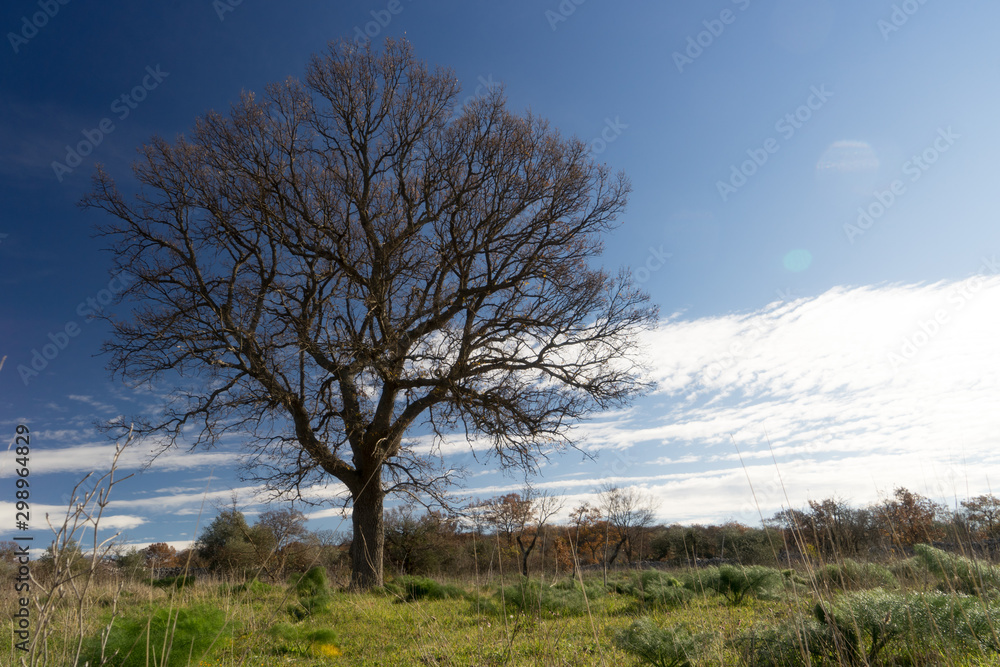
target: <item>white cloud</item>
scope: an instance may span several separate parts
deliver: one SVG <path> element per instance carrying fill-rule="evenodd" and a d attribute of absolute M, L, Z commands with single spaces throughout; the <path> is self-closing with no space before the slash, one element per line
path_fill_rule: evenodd
<path fill-rule="evenodd" d="M 598 417 L 576 429 L 582 449 L 598 452 L 602 474 L 549 478 L 535 485 L 582 497 L 605 481 L 642 485 L 659 496 L 664 521 L 717 521 L 733 515 L 750 522 L 758 520 L 747 477 L 753 480 L 762 511 L 767 517 L 788 503 L 800 507 L 808 500 L 838 495 L 862 505 L 900 485 L 940 499 L 989 492 L 989 479 L 1000 479 L 996 401 L 1000 382 L 1000 277 L 984 274 L 961 281 L 833 289 L 816 297 L 772 304 L 756 312 L 690 320 L 671 317 L 649 336 L 648 359 L 658 386 L 656 394 L 640 401 L 630 410 Z M 516 489 L 516 485 L 497 485 L 475 490 L 484 496 Z"/>
<path fill-rule="evenodd" d="M 88 395 L 70 395 L 66 396 L 71 400 L 80 402 L 95 408 L 101 411 L 114 413 L 116 409 L 114 406 L 100 402 Z"/>
<path fill-rule="evenodd" d="M 30 511 L 32 530 L 41 530 L 46 532 L 50 529 L 48 522 L 57 529 L 61 527 L 68 510 L 67 505 L 54 505 L 38 503 L 32 503 Z M 120 531 L 137 527 L 147 522 L 146 518 L 130 514 L 114 514 L 111 502 L 100 519 L 100 530 Z M 0 516 L 6 520 L 6 525 L 14 525 L 16 509 L 15 503 L 11 502 L 0 501 Z M 89 536 L 92 532 L 87 531 Z"/>
<path fill-rule="evenodd" d="M 900 485 L 939 498 L 990 493 L 990 480 L 1000 480 L 997 404 L 1000 382 L 1000 276 L 986 275 L 960 281 L 834 288 L 818 296 L 771 304 L 757 311 L 688 320 L 674 314 L 648 335 L 646 357 L 658 389 L 629 408 L 602 414 L 575 427 L 573 434 L 584 453 L 598 456 L 596 463 L 573 453 L 554 456 L 532 485 L 564 496 L 568 510 L 586 500 L 593 502 L 595 489 L 603 482 L 642 486 L 660 499 L 659 519 L 668 522 L 718 521 L 731 518 L 755 523 L 759 511 L 768 517 L 783 506 L 836 495 L 862 505 Z M 228 479 L 241 456 L 237 448 L 222 450 L 170 450 L 159 457 L 150 472 L 182 472 L 143 486 L 123 483 L 108 509 L 123 512 L 114 524 L 121 528 L 155 522 L 158 516 L 211 515 L 236 492 L 242 508 L 263 507 L 268 500 L 261 487 L 218 488 L 210 469 Z M 37 447 L 32 451 L 32 474 L 104 472 L 113 457 L 113 445 L 87 442 L 78 431 L 38 432 L 41 440 L 83 443 L 61 448 Z M 448 463 L 468 461 L 479 488 L 460 490 L 456 496 L 486 497 L 523 489 L 522 479 L 479 474 L 472 457 L 489 449 L 488 439 L 454 436 L 436 444 L 429 435 L 408 439 L 414 453 L 443 455 Z M 341 484 L 304 490 L 309 499 L 329 502 L 307 515 L 313 519 L 343 516 Z M 139 469 L 148 459 L 149 447 L 127 449 L 119 464 L 123 470 Z M 11 464 L 2 464 L 0 476 L 13 475 Z M 206 493 L 197 482 L 213 482 Z"/>
<path fill-rule="evenodd" d="M 32 474 L 69 473 L 86 473 L 92 471 L 102 474 L 109 469 L 115 453 L 115 445 L 93 443 L 60 448 L 36 447 L 32 450 L 31 464 Z M 153 463 L 151 470 L 162 472 L 199 468 L 224 468 L 240 462 L 241 454 L 237 452 L 215 451 L 190 451 L 174 448 L 159 455 Z M 156 450 L 153 446 L 141 447 L 136 445 L 126 448 L 118 461 L 118 469 L 123 470 L 142 469 Z M 41 432 L 33 436 L 35 442 L 59 440 L 54 436 L 62 432 Z M 0 470 L 0 478 L 13 475 L 12 467 L 4 465 Z M 77 431 L 65 431 L 66 434 L 78 435 Z"/>

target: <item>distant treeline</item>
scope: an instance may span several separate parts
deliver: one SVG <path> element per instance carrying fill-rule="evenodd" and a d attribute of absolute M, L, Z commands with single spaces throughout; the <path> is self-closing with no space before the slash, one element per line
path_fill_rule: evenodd
<path fill-rule="evenodd" d="M 486 576 L 499 574 L 572 573 L 577 567 L 587 570 L 645 565 L 693 566 L 725 562 L 746 565 L 786 565 L 804 561 L 821 562 L 846 558 L 875 560 L 909 552 L 915 543 L 932 543 L 944 548 L 993 558 L 1000 553 L 1000 498 L 986 494 L 962 501 L 957 509 L 950 509 L 906 488 L 897 488 L 890 498 L 858 508 L 836 498 L 808 502 L 805 508 L 781 511 L 757 527 L 729 521 L 718 525 L 665 525 L 654 522 L 657 506 L 653 498 L 636 487 L 607 486 L 601 489 L 596 502 L 571 509 L 568 522 L 555 523 L 553 518 L 562 507 L 557 498 L 529 490 L 474 502 L 459 515 L 430 510 L 419 512 L 409 504 L 386 511 L 384 521 L 386 573 L 401 574 Z M 347 576 L 350 536 L 326 531 L 307 531 L 305 514 L 290 508 L 264 511 L 251 526 L 241 511 L 234 508 L 221 511 L 191 548 L 179 552 L 163 542 L 141 549 L 121 547 L 101 569 L 106 572 L 122 572 L 137 577 L 155 576 L 166 568 L 193 568 L 226 576 L 277 580 L 319 564 L 335 576 Z M 87 554 L 74 541 L 63 547 L 62 558 L 76 558 L 82 571 L 87 568 Z M 13 544 L 0 543 L 0 560 L 6 575 L 13 566 Z M 54 554 L 52 544 L 35 568 L 41 577 Z"/>

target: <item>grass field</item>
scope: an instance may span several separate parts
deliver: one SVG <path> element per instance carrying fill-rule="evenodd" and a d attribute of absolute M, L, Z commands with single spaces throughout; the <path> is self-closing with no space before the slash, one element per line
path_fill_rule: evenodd
<path fill-rule="evenodd" d="M 611 573 L 606 587 L 601 577 L 442 582 L 419 577 L 388 578 L 385 588 L 360 595 L 330 587 L 322 570 L 285 584 L 233 583 L 204 579 L 181 585 L 139 583 L 92 585 L 81 605 L 66 603 L 48 618 L 47 652 L 36 664 L 59 666 L 102 664 L 115 665 L 223 667 L 233 665 L 661 665 L 1000 665 L 1000 568 L 920 546 L 912 558 L 882 565 L 845 562 L 796 570 L 726 566 L 688 570 Z M 0 662 L 13 665 L 22 657 L 5 637 Z M 13 601 L 4 599 L 4 612 L 13 614 Z"/>

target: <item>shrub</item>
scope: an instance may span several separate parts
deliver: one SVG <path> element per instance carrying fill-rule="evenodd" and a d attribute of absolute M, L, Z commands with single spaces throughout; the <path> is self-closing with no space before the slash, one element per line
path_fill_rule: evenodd
<path fill-rule="evenodd" d="M 107 662 L 100 663 L 100 638 L 93 638 L 87 642 L 81 664 L 87 661 L 92 665 L 102 664 L 111 667 L 143 667 L 154 664 L 163 667 L 181 667 L 196 663 L 207 656 L 212 648 L 220 643 L 217 639 L 226 626 L 226 618 L 223 611 L 210 605 L 201 605 L 193 607 L 172 610 L 164 609 L 157 610 L 150 616 L 128 616 L 117 621 L 111 628 L 104 653 Z"/>
<path fill-rule="evenodd" d="M 936 592 L 906 594 L 875 589 L 841 595 L 834 603 L 820 602 L 814 607 L 813 618 L 799 618 L 776 627 L 755 628 L 742 636 L 733 644 L 746 664 L 763 666 L 783 665 L 833 664 L 854 666 L 884 664 L 888 661 L 887 654 L 895 651 L 892 664 L 937 664 L 941 656 L 979 655 L 981 651 L 1000 653 L 1000 605 L 991 604 L 981 598 Z"/>
<path fill-rule="evenodd" d="M 1000 568 L 964 557 L 948 553 L 925 544 L 918 544 L 914 546 L 915 557 L 927 570 L 941 579 L 945 589 L 976 596 L 993 596 L 1000 587 Z"/>
<path fill-rule="evenodd" d="M 267 632 L 278 641 L 278 645 L 275 652 L 279 654 L 288 654 L 306 657 L 337 657 L 342 654 L 338 646 L 339 640 L 334 630 L 327 628 L 319 628 L 307 629 L 300 625 L 276 624 Z"/>
<path fill-rule="evenodd" d="M 818 602 L 814 609 L 815 619 L 824 626 L 825 632 L 812 643 L 811 648 L 814 652 L 820 651 L 850 665 L 867 665 L 876 663 L 879 655 L 890 643 L 903 635 L 912 619 L 904 596 L 876 589 L 853 594 L 840 600 L 837 605 L 827 605 Z"/>
<path fill-rule="evenodd" d="M 182 575 L 170 576 L 152 581 L 152 585 L 161 588 L 173 588 L 180 589 L 186 586 L 193 584 L 195 580 L 195 575 L 186 574 L 188 575 Z"/>
<path fill-rule="evenodd" d="M 811 660 L 808 648 L 808 638 L 818 635 L 823 631 L 815 619 L 799 619 L 796 624 L 785 623 L 776 627 L 754 627 L 734 641 L 734 647 L 740 656 L 741 664 L 752 665 L 756 667 L 790 667 L 810 664 Z"/>
<path fill-rule="evenodd" d="M 326 572 L 324 568 L 317 566 L 302 574 L 292 575 L 291 582 L 298 599 L 298 604 L 289 605 L 288 610 L 291 615 L 298 620 L 302 620 L 307 616 L 325 612 L 329 609 L 330 598 Z"/>
<path fill-rule="evenodd" d="M 430 578 L 418 576 L 407 576 L 403 575 L 387 583 L 384 587 L 385 591 L 394 596 L 400 601 L 406 602 L 421 599 L 439 599 L 462 598 L 466 597 L 466 592 L 457 586 L 442 584 Z"/>
<path fill-rule="evenodd" d="M 634 573 L 614 584 L 614 590 L 619 593 L 633 596 L 643 604 L 663 608 L 670 608 L 678 606 L 691 599 L 694 593 L 684 586 L 684 582 L 677 578 L 655 570 L 649 570 L 641 572 Z"/>
<path fill-rule="evenodd" d="M 255 578 L 239 584 L 231 584 L 225 583 L 221 584 L 219 590 L 221 595 L 248 593 L 254 595 L 262 595 L 274 590 L 274 586 L 263 582 Z"/>
<path fill-rule="evenodd" d="M 301 597 L 314 595 L 326 591 L 328 585 L 328 581 L 325 569 L 317 565 L 304 573 L 291 575 L 290 580 L 294 587 L 295 592 Z"/>
<path fill-rule="evenodd" d="M 655 667 L 690 667 L 697 658 L 699 647 L 704 647 L 710 638 L 706 636 L 693 636 L 686 629 L 678 627 L 668 628 L 660 628 L 651 619 L 643 617 L 636 620 L 627 628 L 615 634 L 614 641 L 619 648 L 636 656 L 646 663 Z"/>
<path fill-rule="evenodd" d="M 542 611 L 557 615 L 582 615 L 587 613 L 588 603 L 606 595 L 603 587 L 597 584 L 586 585 L 586 593 L 576 580 L 566 580 L 553 585 L 544 586 L 537 581 L 522 578 L 518 584 L 503 588 L 495 595 L 509 607 L 526 613 L 531 612 L 537 613 Z"/>
<path fill-rule="evenodd" d="M 859 563 L 851 559 L 846 559 L 840 564 L 828 564 L 816 571 L 815 576 L 818 585 L 833 589 L 855 590 L 877 588 L 896 588 L 898 584 L 896 578 L 889 569 L 875 563 Z"/>
<path fill-rule="evenodd" d="M 778 589 L 783 585 L 783 577 L 778 570 L 762 566 L 741 567 L 729 565 L 724 565 L 717 567 L 705 568 L 694 574 L 688 576 L 685 587 L 697 591 L 711 590 L 718 593 L 727 599 L 732 605 L 740 605 L 747 597 L 776 598 Z"/>
<path fill-rule="evenodd" d="M 902 588 L 926 588 L 934 578 L 917 558 L 909 558 L 904 560 L 894 561 L 887 568 Z"/>

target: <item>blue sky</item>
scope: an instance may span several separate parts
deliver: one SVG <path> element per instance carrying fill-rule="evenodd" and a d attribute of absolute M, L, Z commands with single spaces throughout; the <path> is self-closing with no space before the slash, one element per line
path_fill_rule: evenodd
<path fill-rule="evenodd" d="M 946 501 L 990 491 L 1000 477 L 996 452 L 1000 303 L 1000 235 L 994 194 L 1000 133 L 996 119 L 1000 57 L 994 30 L 1000 8 L 990 4 L 873 0 L 747 0 L 689 3 L 584 1 L 279 3 L 225 0 L 146 4 L 14 0 L 0 8 L 0 282 L 0 426 L 11 438 L 19 422 L 32 429 L 33 530 L 45 541 L 43 511 L 59 512 L 75 480 L 110 461 L 109 446 L 92 422 L 151 407 L 170 387 L 137 392 L 110 378 L 97 352 L 108 330 L 85 315 L 116 289 L 103 240 L 91 235 L 99 214 L 77 208 L 97 161 L 124 183 L 137 147 L 155 135 L 174 138 L 210 108 L 223 111 L 244 91 L 302 73 L 309 56 L 337 38 L 406 36 L 424 61 L 453 68 L 468 97 L 489 86 L 503 85 L 511 107 L 545 116 L 562 132 L 590 142 L 595 158 L 627 173 L 635 189 L 621 226 L 606 239 L 605 265 L 629 267 L 661 309 L 663 320 L 646 342 L 656 391 L 625 410 L 597 416 L 577 429 L 579 444 L 596 462 L 574 451 L 552 458 L 533 482 L 565 497 L 567 509 L 590 498 L 601 481 L 640 485 L 657 498 L 662 522 L 758 520 L 750 483 L 764 514 L 832 495 L 865 504 L 901 485 Z M 202 524 L 235 493 L 248 514 L 263 508 L 252 487 L 237 477 L 238 442 L 227 449 L 173 453 L 117 488 L 107 522 L 133 544 L 192 540 L 203 503 Z M 519 488 L 523 481 L 472 455 L 464 441 L 441 448 L 450 461 L 471 470 L 461 494 L 482 497 Z M 312 528 L 347 529 L 332 501 L 329 509 L 310 509 Z M 13 453 L 0 462 L 0 483 L 12 489 Z M 12 491 L 0 494 L 4 526 L 13 525 Z M 126 455 L 127 472 L 138 472 L 143 452 Z M 332 487 L 315 491 L 317 498 L 336 497 Z M 89 152 L 77 163 L 68 146 Z"/>

